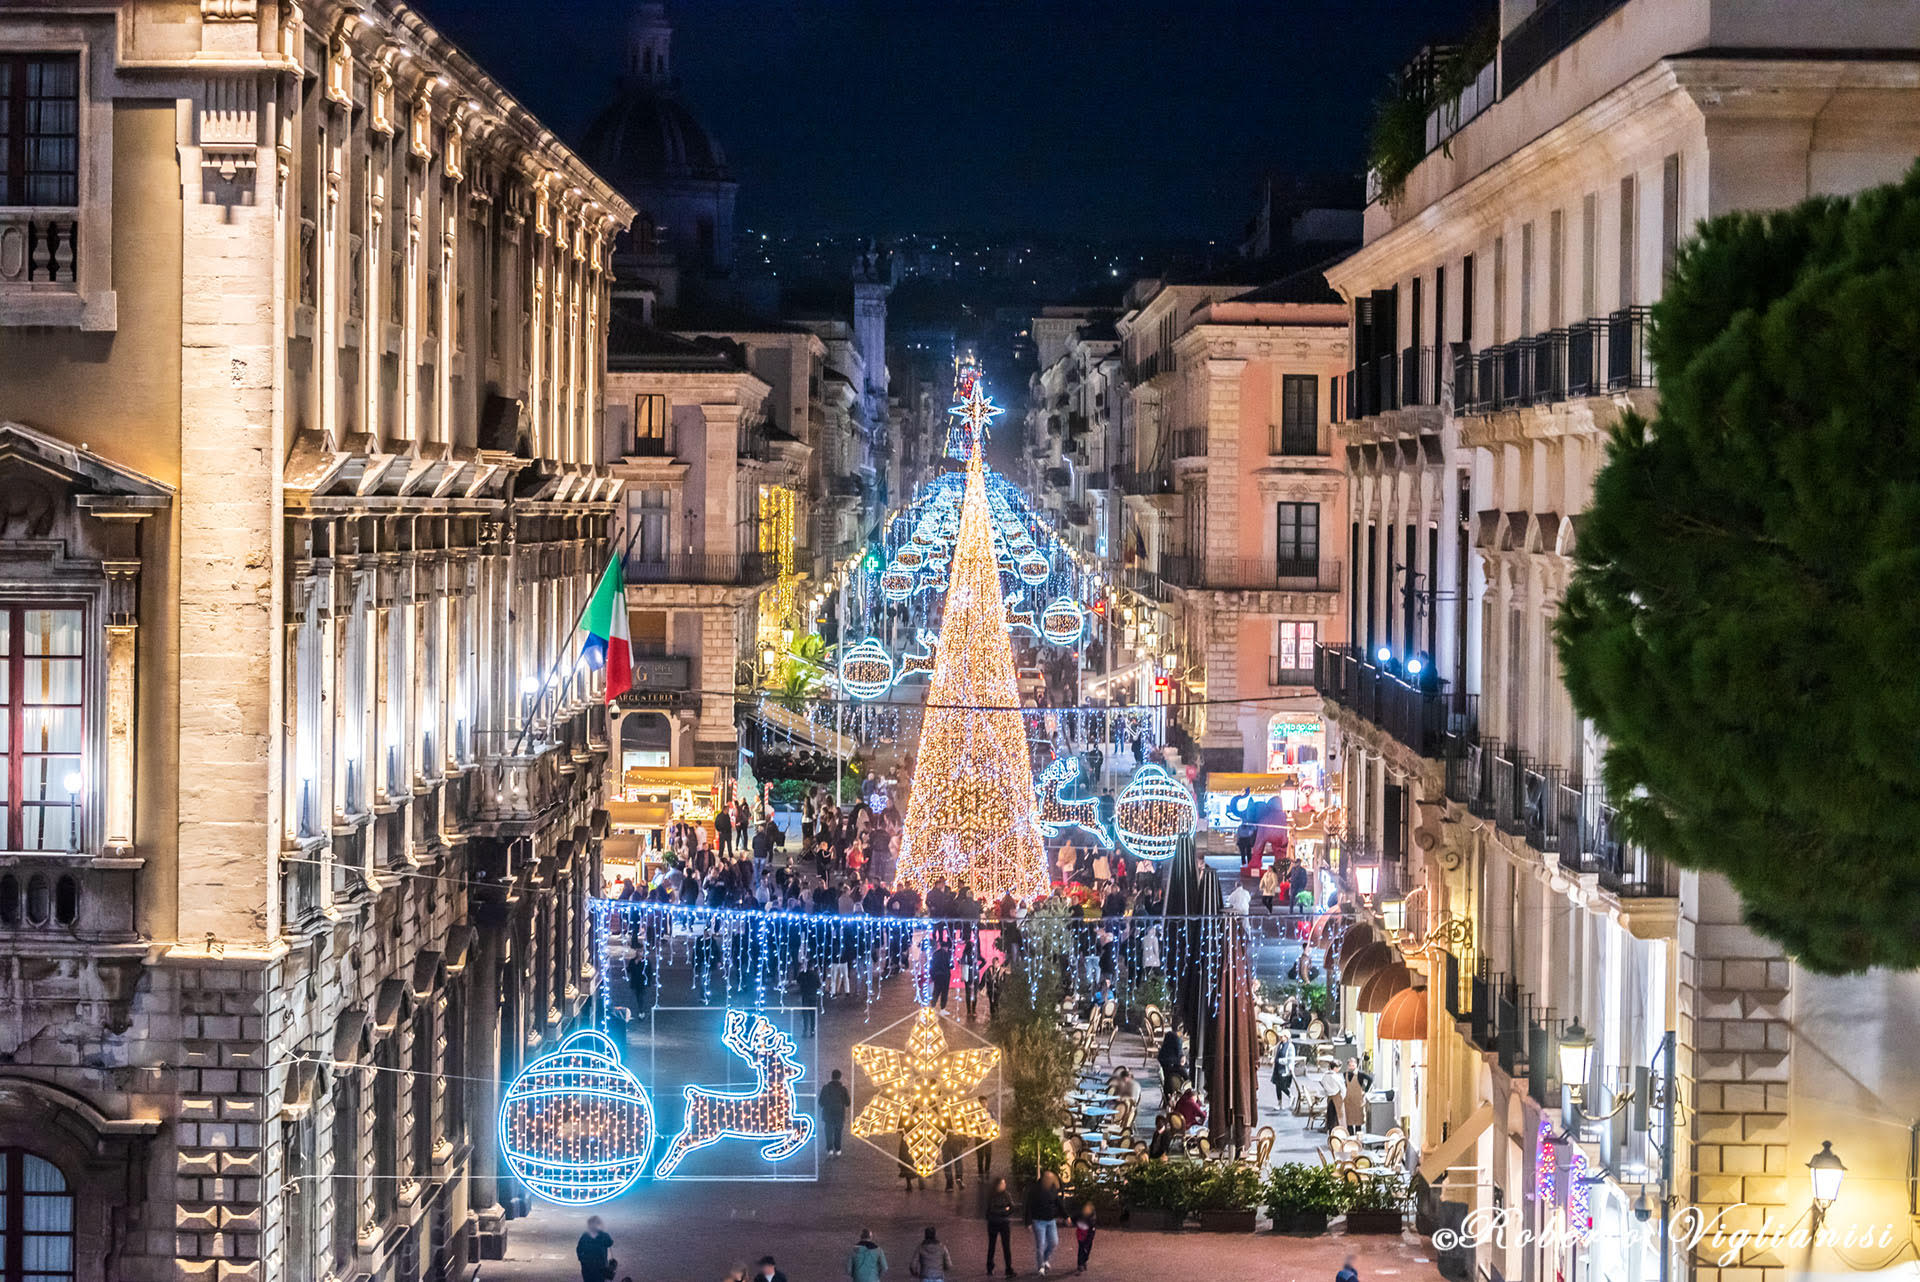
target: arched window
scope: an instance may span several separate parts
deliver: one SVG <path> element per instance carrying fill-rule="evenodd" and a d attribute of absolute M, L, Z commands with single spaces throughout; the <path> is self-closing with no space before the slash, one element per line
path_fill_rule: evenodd
<path fill-rule="evenodd" d="M 68 1282 L 75 1277 L 74 1202 L 63 1173 L 48 1160 L 22 1149 L 0 1148 L 0 1238 L 4 1244 L 4 1260 L 0 1270 L 5 1282 Z"/>

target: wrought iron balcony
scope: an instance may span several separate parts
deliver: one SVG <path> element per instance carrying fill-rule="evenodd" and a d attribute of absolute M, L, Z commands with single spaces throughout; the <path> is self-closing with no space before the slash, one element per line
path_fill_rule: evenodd
<path fill-rule="evenodd" d="M 1176 459 L 1205 458 L 1208 452 L 1208 432 L 1205 427 L 1181 429 L 1173 433 L 1173 454 Z"/>
<path fill-rule="evenodd" d="M 1448 741 L 1450 721 L 1448 687 L 1446 681 L 1411 682 L 1397 673 L 1376 664 L 1351 647 L 1316 645 L 1314 686 L 1320 694 L 1379 727 L 1419 755 L 1439 757 Z"/>
<path fill-rule="evenodd" d="M 757 553 L 717 555 L 691 553 L 656 556 L 640 553 L 629 555 L 623 567 L 627 584 L 705 584 L 725 586 L 748 586 L 769 581 L 774 573 L 768 556 Z"/>
<path fill-rule="evenodd" d="M 1299 558 L 1263 559 L 1178 556 L 1163 558 L 1161 578 L 1177 587 L 1228 590 L 1338 591 L 1343 583 L 1341 562 Z"/>

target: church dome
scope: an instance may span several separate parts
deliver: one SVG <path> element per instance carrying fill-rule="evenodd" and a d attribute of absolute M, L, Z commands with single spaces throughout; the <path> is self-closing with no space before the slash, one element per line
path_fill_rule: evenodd
<path fill-rule="evenodd" d="M 645 81 L 623 83 L 613 102 L 604 108 L 585 133 L 580 151 L 590 165 L 625 195 L 637 196 L 668 180 L 732 181 L 721 146 L 667 86 Z"/>

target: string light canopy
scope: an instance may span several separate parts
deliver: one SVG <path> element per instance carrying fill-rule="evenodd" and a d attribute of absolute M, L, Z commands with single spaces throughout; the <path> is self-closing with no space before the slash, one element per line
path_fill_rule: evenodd
<path fill-rule="evenodd" d="M 865 1141 L 876 1135 L 900 1133 L 914 1172 L 925 1177 L 938 1171 L 947 1137 L 957 1135 L 988 1143 L 998 1137 L 1000 1128 L 978 1097 L 978 1086 L 999 1063 L 1000 1050 L 987 1045 L 950 1051 L 939 1013 L 924 1006 L 913 1017 L 905 1048 L 897 1049 L 874 1043 L 856 1043 L 851 1050 L 855 1061 L 879 1093 L 854 1118 L 850 1131 Z"/>
<path fill-rule="evenodd" d="M 900 881 L 926 889 L 942 878 L 950 884 L 965 883 L 986 903 L 1008 895 L 1027 902 L 1048 892 L 1048 878 L 1007 620 L 994 560 L 982 465 L 976 455 L 969 463 L 948 593 L 897 867 Z"/>
<path fill-rule="evenodd" d="M 655 1137 L 653 1110 L 646 1090 L 623 1065 L 612 1041 L 599 1031 L 583 1030 L 566 1039 L 557 1050 L 524 1067 L 503 1096 L 499 1125 L 501 1150 L 515 1176 L 538 1197 L 566 1206 L 588 1206 L 619 1196 L 639 1178 L 648 1164 Z"/>
<path fill-rule="evenodd" d="M 806 1072 L 796 1054 L 793 1039 L 765 1016 L 731 1009 L 726 1015 L 722 1044 L 754 1069 L 757 1084 L 750 1090 L 722 1090 L 690 1083 L 682 1088 L 686 1104 L 684 1125 L 660 1160 L 655 1178 L 668 1179 L 689 1154 L 727 1138 L 764 1142 L 759 1155 L 769 1162 L 783 1161 L 799 1152 L 814 1136 L 814 1120 L 798 1108 L 793 1083 Z"/>
<path fill-rule="evenodd" d="M 1120 841 L 1134 856 L 1156 861 L 1173 856 L 1179 840 L 1197 828 L 1197 808 L 1190 790 L 1158 762 L 1140 766 L 1121 793 L 1114 810 L 1114 827 Z"/>

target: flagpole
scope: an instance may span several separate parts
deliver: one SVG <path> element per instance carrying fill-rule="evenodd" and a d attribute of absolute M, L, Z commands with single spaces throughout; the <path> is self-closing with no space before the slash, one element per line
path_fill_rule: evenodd
<path fill-rule="evenodd" d="M 526 714 L 510 755 L 518 756 L 531 730 L 535 711 L 541 706 L 562 661 L 557 657 L 555 662 L 548 668 Z M 593 600 L 594 591 L 590 590 L 566 636 L 570 641 L 578 632 L 582 621 Z M 641 523 L 636 521 L 619 555 L 619 560 L 624 564 L 641 529 Z M 593 577 L 593 589 L 597 590 L 599 582 L 613 562 L 610 558 Z M 575 654 L 567 674 L 569 679 L 578 667 L 581 655 Z M 619 608 L 626 609 L 624 599 Z"/>

